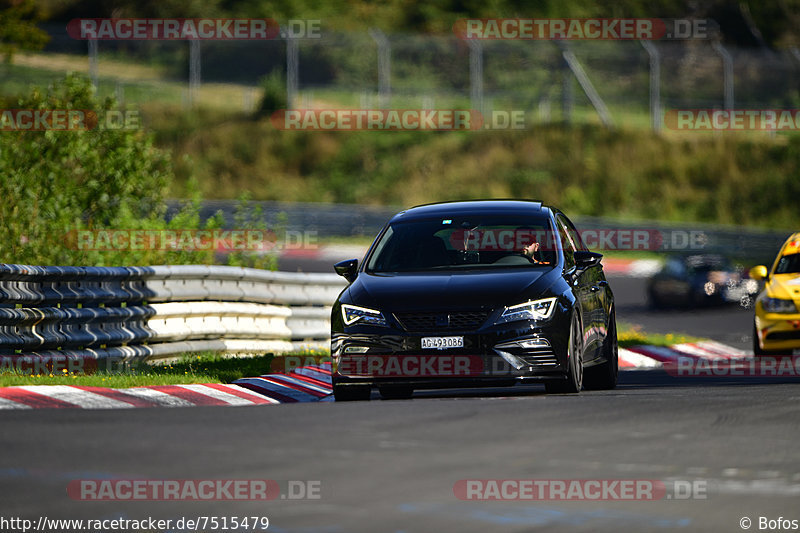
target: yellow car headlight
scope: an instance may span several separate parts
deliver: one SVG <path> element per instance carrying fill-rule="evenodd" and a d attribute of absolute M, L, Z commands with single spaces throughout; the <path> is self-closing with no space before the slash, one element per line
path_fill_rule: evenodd
<path fill-rule="evenodd" d="M 771 313 L 781 313 L 788 314 L 797 312 L 797 308 L 793 300 L 789 300 L 774 298 L 764 298 L 762 301 L 762 305 L 765 311 Z"/>

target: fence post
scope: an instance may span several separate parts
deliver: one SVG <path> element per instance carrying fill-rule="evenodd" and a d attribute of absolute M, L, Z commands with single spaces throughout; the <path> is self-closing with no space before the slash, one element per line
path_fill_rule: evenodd
<path fill-rule="evenodd" d="M 650 60 L 650 88 L 649 86 L 650 100 L 651 125 L 654 132 L 659 133 L 662 125 L 660 99 L 660 54 L 654 44 L 646 40 L 641 40 L 640 42 L 647 52 Z"/>
<path fill-rule="evenodd" d="M 484 104 L 483 99 L 484 95 L 483 86 L 483 51 L 481 42 L 476 39 L 468 39 L 468 43 L 470 51 L 470 87 L 471 109 L 479 111 L 482 115 L 484 112 Z"/>
<path fill-rule="evenodd" d="M 390 107 L 391 89 L 391 46 L 389 40 L 382 31 L 376 28 L 370 28 L 369 33 L 377 45 L 378 59 L 379 106 L 384 109 Z"/>
<path fill-rule="evenodd" d="M 562 56 L 569 70 L 571 70 L 586 95 L 592 104 L 604 126 L 609 129 L 613 128 L 613 122 L 609 112 L 604 102 L 594 87 L 574 53 L 569 48 L 566 43 L 558 42 L 558 45 L 562 51 Z M 565 83 L 569 77 L 565 74 Z"/>
<path fill-rule="evenodd" d="M 89 74 L 96 91 L 98 88 L 98 44 L 97 39 L 89 39 L 88 44 L 89 66 Z"/>
<path fill-rule="evenodd" d="M 287 102 L 287 109 L 294 109 L 296 105 L 296 100 L 298 88 L 299 66 L 299 52 L 296 38 L 292 37 L 288 30 L 285 34 L 286 44 L 287 63 L 286 80 Z"/>
<path fill-rule="evenodd" d="M 196 100 L 201 81 L 201 45 L 199 39 L 190 39 L 189 78 L 189 106 L 194 107 Z"/>
<path fill-rule="evenodd" d="M 796 47 L 790 47 L 789 50 L 794 58 L 799 62 L 800 62 L 800 50 Z"/>
<path fill-rule="evenodd" d="M 722 60 L 723 64 L 724 103 L 724 108 L 730 111 L 734 108 L 734 83 L 733 62 L 733 58 L 723 45 L 718 41 L 712 42 L 712 48 L 718 53 Z"/>
<path fill-rule="evenodd" d="M 573 102 L 574 98 L 571 72 L 566 60 L 562 55 L 562 103 L 562 119 L 567 126 L 571 123 Z"/>

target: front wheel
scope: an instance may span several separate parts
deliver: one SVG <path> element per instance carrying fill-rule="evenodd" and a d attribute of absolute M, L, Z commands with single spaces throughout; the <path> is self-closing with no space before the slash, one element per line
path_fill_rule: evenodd
<path fill-rule="evenodd" d="M 647 301 L 648 305 L 651 309 L 661 309 L 666 307 L 664 303 L 651 288 L 647 293 L 648 295 Z"/>
<path fill-rule="evenodd" d="M 596 366 L 587 368 L 584 381 L 584 386 L 586 389 L 599 390 L 608 390 L 613 389 L 617 386 L 619 365 L 618 354 L 618 344 L 616 328 L 615 311 L 611 311 L 608 330 L 602 346 L 602 356 L 606 361 Z"/>
<path fill-rule="evenodd" d="M 571 322 L 567 357 L 568 371 L 566 380 L 552 381 L 545 382 L 545 389 L 547 393 L 554 393 L 558 394 L 569 393 L 579 393 L 583 385 L 583 358 L 582 333 L 579 320 L 577 314 L 573 314 Z"/>

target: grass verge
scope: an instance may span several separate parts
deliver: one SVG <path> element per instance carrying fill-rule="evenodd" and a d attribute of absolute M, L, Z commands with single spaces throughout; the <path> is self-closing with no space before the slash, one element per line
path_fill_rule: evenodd
<path fill-rule="evenodd" d="M 665 334 L 646 333 L 640 326 L 617 321 L 618 335 L 618 342 L 619 346 L 625 348 L 640 345 L 667 346 L 684 343 L 695 342 L 702 340 L 701 338 L 682 334 L 669 333 Z"/>
<path fill-rule="evenodd" d="M 118 371 L 102 371 L 92 374 L 76 373 L 63 370 L 50 373 L 33 374 L 15 371 L 6 371 L 0 374 L 0 386 L 39 385 L 63 385 L 92 386 L 114 388 L 202 383 L 230 383 L 240 378 L 262 375 L 270 372 L 270 364 L 275 356 L 271 354 L 247 358 L 225 357 L 217 353 L 206 352 L 186 355 L 175 361 L 169 362 L 147 363 L 140 362 L 127 365 Z"/>

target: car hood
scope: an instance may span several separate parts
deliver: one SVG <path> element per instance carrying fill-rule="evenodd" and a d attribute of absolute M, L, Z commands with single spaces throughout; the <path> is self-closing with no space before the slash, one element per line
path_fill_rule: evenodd
<path fill-rule="evenodd" d="M 349 289 L 350 300 L 355 304 L 387 311 L 451 309 L 456 308 L 493 308 L 520 303 L 529 299 L 550 296 L 549 289 L 559 275 L 556 269 L 505 269 L 500 272 L 479 271 L 438 273 L 367 274 L 362 271 Z"/>
<path fill-rule="evenodd" d="M 774 298 L 787 299 L 800 301 L 800 274 L 796 273 L 789 273 L 785 274 L 774 274 L 767 284 L 767 296 Z"/>

